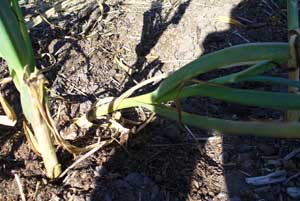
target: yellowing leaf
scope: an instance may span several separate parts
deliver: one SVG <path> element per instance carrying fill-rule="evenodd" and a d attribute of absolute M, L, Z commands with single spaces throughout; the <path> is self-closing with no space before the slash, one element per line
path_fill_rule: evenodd
<path fill-rule="evenodd" d="M 235 25 L 241 28 L 241 27 L 245 27 L 245 25 L 240 22 L 239 21 L 234 19 L 230 17 L 222 16 L 218 16 L 217 18 L 216 16 L 216 21 L 226 23 Z"/>

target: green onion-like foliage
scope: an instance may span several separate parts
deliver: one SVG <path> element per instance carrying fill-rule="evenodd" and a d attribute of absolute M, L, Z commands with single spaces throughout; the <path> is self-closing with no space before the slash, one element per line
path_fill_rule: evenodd
<path fill-rule="evenodd" d="M 58 162 L 54 148 L 52 144 L 51 135 L 53 129 L 47 120 L 48 119 L 47 114 L 46 95 L 43 86 L 44 81 L 42 76 L 38 74 L 35 65 L 35 61 L 30 40 L 19 5 L 17 0 L 2 0 L 0 8 L 0 45 L 1 43 L 0 56 L 7 62 L 11 76 L 16 87 L 20 93 L 21 103 L 25 119 L 27 132 L 31 133 L 29 139 L 34 147 L 42 156 L 46 169 L 48 177 L 53 178 L 57 177 L 60 173 L 60 166 Z"/>
<path fill-rule="evenodd" d="M 287 0 L 288 16 L 289 43 L 259 43 L 245 44 L 231 47 L 202 56 L 174 72 L 163 81 L 155 91 L 134 97 L 128 97 L 138 88 L 153 81 L 148 80 L 131 89 L 114 101 L 110 103 L 94 108 L 75 122 L 80 126 L 91 125 L 92 121 L 114 111 L 126 108 L 142 106 L 162 116 L 177 120 L 183 123 L 206 129 L 213 129 L 224 133 L 235 134 L 249 134 L 261 136 L 300 138 L 300 128 L 299 119 L 294 111 L 300 109 L 300 95 L 296 93 L 300 85 L 298 73 L 289 74 L 289 79 L 261 75 L 271 70 L 275 66 L 282 66 L 287 63 L 290 68 L 297 68 L 298 50 L 294 49 L 298 46 L 299 37 L 294 30 L 299 28 L 298 13 L 298 0 Z M 2 47 L 0 51 L 0 56 L 7 61 L 12 78 L 20 94 L 23 111 L 25 118 L 25 127 L 28 133 L 29 139 L 35 150 L 39 152 L 43 158 L 47 172 L 48 177 L 55 178 L 60 174 L 60 168 L 51 139 L 52 133 L 57 133 L 48 111 L 46 101 L 47 97 L 43 86 L 44 80 L 35 67 L 35 62 L 30 41 L 17 0 L 2 0 L 0 10 L 0 43 Z M 232 103 L 288 111 L 292 111 L 294 118 L 298 119 L 296 122 L 252 122 L 234 121 L 214 118 L 186 113 L 178 108 L 166 106 L 165 102 L 174 101 L 178 104 L 180 99 L 194 96 L 207 97 Z M 271 92 L 233 88 L 230 84 L 241 82 L 263 82 L 274 85 L 281 85 L 289 87 L 290 93 Z M 248 68 L 238 72 L 206 81 L 195 80 L 200 75 L 217 69 L 234 67 L 247 64 Z M 54 134 L 55 139 L 61 140 L 58 135 Z"/>
<path fill-rule="evenodd" d="M 188 64 L 165 79 L 156 90 L 150 93 L 125 99 L 119 103 L 117 108 L 112 107 L 113 102 L 94 109 L 80 119 L 82 123 L 86 120 L 91 121 L 115 110 L 132 107 L 142 106 L 163 116 L 173 119 L 179 120 L 179 111 L 164 105 L 167 102 L 195 96 L 207 97 L 233 103 L 252 106 L 283 110 L 282 111 L 300 109 L 300 96 L 296 94 L 237 89 L 225 85 L 229 83 L 235 83 L 247 81 L 264 82 L 271 84 L 298 87 L 300 86 L 300 82 L 286 79 L 259 75 L 270 70 L 274 67 L 288 60 L 290 56 L 289 51 L 289 47 L 287 43 L 255 43 L 235 46 L 205 55 Z M 209 129 L 213 129 L 231 134 L 251 134 L 263 136 L 284 137 L 299 137 L 297 130 L 300 128 L 300 124 L 277 122 L 272 123 L 231 121 L 206 117 L 182 112 L 182 123 L 188 124 L 202 128 Z M 245 65 L 254 64 L 244 70 L 211 80 L 206 82 L 192 80 L 196 77 L 204 73 L 217 69 Z M 254 134 L 249 132 L 255 131 Z"/>
<path fill-rule="evenodd" d="M 300 44 L 295 45 L 299 40 L 294 39 L 300 36 L 290 34 L 291 38 L 289 43 L 279 43 L 275 42 L 267 43 L 251 43 L 234 46 L 205 55 L 186 65 L 180 69 L 174 72 L 163 81 L 155 91 L 146 94 L 134 97 L 126 98 L 122 94 L 123 100 L 118 99 L 108 104 L 93 108 L 90 112 L 78 119 L 77 124 L 83 126 L 92 121 L 108 113 L 125 108 L 142 106 L 162 116 L 180 121 L 182 123 L 187 124 L 206 129 L 212 129 L 230 134 L 248 134 L 273 137 L 289 137 L 293 138 L 300 137 L 300 131 L 299 116 L 296 110 L 300 110 L 300 95 L 296 93 L 287 93 L 271 92 L 243 89 L 238 89 L 231 87 L 227 84 L 243 82 L 262 82 L 274 85 L 281 85 L 289 87 L 291 92 L 299 90 L 300 85 L 299 78 L 294 73 L 288 77 L 291 79 L 261 75 L 271 70 L 275 66 L 285 66 L 288 62 L 288 67 L 297 69 L 296 60 L 298 56 L 295 47 L 299 47 Z M 207 97 L 227 102 L 251 106 L 274 109 L 291 112 L 293 117 L 289 120 L 296 119 L 296 122 L 251 122 L 233 121 L 220 119 L 185 113 L 178 108 L 175 108 L 164 105 L 169 101 L 175 101 L 177 106 L 181 99 L 194 96 Z M 239 72 L 216 78 L 205 82 L 203 81 L 195 80 L 200 75 L 216 69 L 227 68 L 244 65 L 251 66 Z M 295 34 L 294 29 L 299 28 L 298 15 L 298 0 L 288 0 L 288 28 L 291 33 Z"/>

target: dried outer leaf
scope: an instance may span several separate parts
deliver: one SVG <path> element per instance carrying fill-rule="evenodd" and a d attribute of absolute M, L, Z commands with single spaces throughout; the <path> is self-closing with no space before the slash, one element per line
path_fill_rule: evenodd
<path fill-rule="evenodd" d="M 46 111 L 45 116 L 46 117 L 46 121 L 53 134 L 55 139 L 57 143 L 67 150 L 69 152 L 75 154 L 77 154 L 88 151 L 92 149 L 98 145 L 97 143 L 92 144 L 85 147 L 78 147 L 71 144 L 67 141 L 63 139 L 63 138 L 59 133 L 52 118 L 48 109 L 48 107 L 45 107 Z"/>
<path fill-rule="evenodd" d="M 90 116 L 89 115 L 87 112 L 86 114 L 80 117 L 81 118 L 76 118 L 74 119 L 74 123 L 81 128 L 89 128 L 93 126 L 94 124 L 88 119 L 92 119 L 88 117 Z M 91 111 L 101 106 L 109 103 L 115 100 L 117 98 L 113 97 L 105 97 L 101 99 L 92 104 Z M 99 117 L 98 119 L 100 119 Z"/>
<path fill-rule="evenodd" d="M 96 143 L 96 146 L 88 152 L 86 153 L 77 160 L 67 168 L 62 173 L 59 177 L 61 178 L 65 176 L 69 170 L 70 170 L 76 166 L 78 164 L 93 154 L 101 148 L 102 148 L 107 145 L 111 144 L 114 140 L 115 139 L 111 139 L 109 140 L 103 141 Z"/>
<path fill-rule="evenodd" d="M 135 71 L 135 70 L 131 68 L 126 65 L 116 56 L 114 58 L 114 63 L 116 64 L 122 69 L 130 75 L 132 75 Z"/>
<path fill-rule="evenodd" d="M 237 20 L 230 17 L 222 16 L 218 16 L 217 18 L 216 16 L 216 21 L 221 22 L 222 22 L 235 25 L 241 28 L 246 26 Z"/>
<path fill-rule="evenodd" d="M 37 140 L 36 139 L 33 133 L 30 128 L 29 129 L 28 123 L 25 117 L 23 119 L 23 126 L 25 135 L 32 149 L 37 155 L 41 156 L 38 146 Z"/>
<path fill-rule="evenodd" d="M 81 117 L 74 120 L 75 124 L 81 128 L 91 128 L 94 124 L 88 119 L 88 115 L 86 114 L 82 116 Z"/>
<path fill-rule="evenodd" d="M 44 83 L 45 81 L 42 74 L 39 74 L 39 72 L 35 72 L 30 75 L 30 78 L 24 78 L 25 82 L 24 81 L 25 84 L 28 88 L 28 97 L 30 97 L 30 103 L 36 106 L 44 122 L 50 130 L 58 144 L 71 153 L 76 154 L 77 154 L 88 151 L 98 145 L 97 144 L 97 143 L 81 148 L 70 144 L 70 143 L 62 138 L 57 130 L 54 122 L 51 116 L 45 99 L 46 95 L 44 91 Z"/>
<path fill-rule="evenodd" d="M 118 122 L 112 119 L 109 119 L 110 125 L 106 126 L 108 127 L 115 130 L 115 132 L 117 132 L 121 134 L 121 135 L 126 134 L 128 134 L 130 131 L 130 129 L 124 127 Z"/>
<path fill-rule="evenodd" d="M 103 6 L 104 0 L 97 0 L 98 5 L 101 15 L 99 17 L 97 21 L 101 21 L 103 19 L 104 13 L 104 7 Z"/>
<path fill-rule="evenodd" d="M 15 125 L 17 121 L 17 117 L 14 110 L 6 100 L 1 93 L 0 91 L 0 102 L 3 109 L 6 115 L 7 119 L 4 117 L 0 118 L 2 119 L 1 125 L 2 123 L 6 123 L 5 125 L 11 126 L 15 126 Z"/>
<path fill-rule="evenodd" d="M 57 3 L 53 6 L 54 7 L 47 10 L 47 11 L 42 14 L 35 17 L 26 23 L 26 26 L 30 29 L 38 25 L 44 21 L 42 20 L 56 16 L 58 12 L 65 11 L 66 14 L 71 12 L 74 11 L 82 9 L 88 1 L 84 0 L 64 0 Z"/>
<path fill-rule="evenodd" d="M 12 78 L 11 77 L 7 77 L 5 78 L 4 78 L 0 80 L 0 84 L 1 86 L 6 84 L 12 81 Z M 1 58 L 1 54 L 0 56 Z"/>
<path fill-rule="evenodd" d="M 29 85 L 28 86 L 24 79 L 24 75 L 33 73 L 35 68 L 35 60 L 34 58 L 30 39 L 25 25 L 23 16 L 17 0 L 2 0 L 0 8 L 0 41 L 2 46 L 0 50 L 1 52 L 1 56 L 7 61 L 11 77 L 12 77 L 16 87 L 20 93 L 21 102 L 23 111 L 28 121 L 29 121 L 34 132 L 38 143 L 44 145 L 39 147 L 46 169 L 46 173 L 49 178 L 56 178 L 61 172 L 60 165 L 57 160 L 56 151 L 52 144 L 51 135 L 40 114 L 35 103 L 35 97 L 32 96 Z"/>
<path fill-rule="evenodd" d="M 0 118 L 0 124 L 7 126 L 11 126 L 11 127 L 15 126 L 16 122 L 17 122 L 17 118 L 14 110 L 11 106 L 6 100 L 2 94 L 0 91 L 0 104 L 1 104 L 5 114 L 7 115 L 1 115 Z M 0 80 L 0 85 L 3 85 L 7 83 L 12 81 L 12 79 L 11 77 L 7 77 Z"/>
<path fill-rule="evenodd" d="M 27 87 L 28 99 L 27 99 L 32 107 L 31 108 L 31 113 L 35 115 L 32 118 L 31 126 L 34 131 L 34 135 L 30 133 L 30 129 L 25 128 L 33 148 L 41 154 L 44 160 L 45 166 L 48 166 L 47 171 L 47 176 L 51 178 L 57 178 L 61 172 L 61 165 L 57 162 L 56 164 L 53 157 L 49 162 L 47 156 L 49 155 L 53 156 L 55 149 L 51 147 L 51 135 L 53 135 L 58 144 L 71 153 L 76 154 L 87 151 L 97 146 L 97 143 L 81 148 L 72 145 L 61 137 L 57 130 L 53 120 L 48 109 L 46 102 L 46 97 L 44 86 L 45 81 L 42 75 L 37 72 L 33 72 L 29 78 L 24 77 L 24 86 Z M 49 152 L 45 150 L 45 145 L 40 145 L 45 141 L 50 150 Z"/>
<path fill-rule="evenodd" d="M 299 45 L 298 34 L 289 34 L 289 44 L 290 48 L 289 48 L 291 56 L 291 57 L 288 61 L 288 67 L 295 70 L 291 71 L 289 71 L 288 76 L 289 80 L 299 81 L 299 66 L 298 62 L 299 54 L 298 56 L 299 49 L 297 48 Z M 287 117 L 285 117 L 287 121 L 299 121 L 300 117 L 300 111 L 287 111 L 286 116 Z M 288 91 L 291 93 L 299 94 L 299 88 L 297 87 L 293 87 L 289 86 Z M 298 0 L 296 3 L 294 0 L 294 3 L 298 4 Z M 298 18 L 297 16 L 297 20 L 298 22 Z"/>
<path fill-rule="evenodd" d="M 138 84 L 126 91 L 120 96 L 118 98 L 110 99 L 112 98 L 107 99 L 110 101 L 109 105 L 111 110 L 117 110 L 118 107 L 122 101 L 131 95 L 137 90 L 144 86 L 154 82 L 158 81 L 167 77 L 167 74 L 163 74 L 161 75 L 153 77 Z M 100 104 L 95 104 L 89 112 L 79 118 L 75 119 L 75 124 L 82 128 L 89 128 L 93 125 L 90 120 L 100 119 L 99 118 L 101 117 L 97 115 L 97 110 L 102 110 L 102 102 L 103 103 L 107 103 L 107 101 L 100 101 L 102 100 L 98 101 Z M 108 104 L 104 104 L 103 107 L 106 107 L 107 105 Z"/>
<path fill-rule="evenodd" d="M 60 175 L 61 171 L 61 164 L 57 161 L 56 150 L 54 146 L 53 146 L 51 134 L 52 132 L 44 118 L 40 106 L 41 97 L 43 97 L 43 91 L 41 87 L 43 85 L 43 81 L 39 79 L 27 81 L 29 80 L 24 79 L 23 89 L 25 89 L 28 96 L 27 99 L 21 99 L 22 107 L 26 107 L 27 112 L 29 107 L 31 116 L 25 116 L 29 123 L 31 127 L 34 134 L 34 137 L 31 135 L 30 130 L 25 128 L 29 137 L 30 142 L 36 151 L 40 153 L 43 159 L 44 165 L 45 163 L 47 177 L 52 178 L 56 178 Z M 42 100 L 44 101 L 45 96 Z M 28 104 L 25 106 L 26 102 Z M 36 139 L 36 142 L 33 140 Z"/>

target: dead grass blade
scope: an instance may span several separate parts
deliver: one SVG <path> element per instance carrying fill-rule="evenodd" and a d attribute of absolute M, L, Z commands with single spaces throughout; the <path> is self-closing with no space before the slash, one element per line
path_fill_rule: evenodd
<path fill-rule="evenodd" d="M 14 173 L 16 174 L 14 174 L 17 185 L 20 193 L 21 199 L 22 201 L 26 201 L 26 199 L 23 188 L 20 178 L 18 175 L 19 174 Z"/>
<path fill-rule="evenodd" d="M 23 125 L 24 133 L 26 137 L 27 138 L 31 148 L 37 155 L 41 156 L 38 146 L 38 142 L 37 142 L 36 138 L 33 133 L 29 126 L 28 126 L 29 124 L 24 116 L 23 121 Z"/>
<path fill-rule="evenodd" d="M 89 1 L 83 0 L 63 0 L 65 1 L 61 1 L 55 4 L 54 7 L 49 9 L 45 12 L 33 18 L 29 21 L 26 24 L 28 28 L 29 29 L 30 29 L 38 25 L 44 21 L 49 24 L 48 18 L 58 16 L 58 13 L 64 11 L 66 14 L 72 12 L 82 9 Z"/>
<path fill-rule="evenodd" d="M 6 100 L 0 91 L 0 103 L 4 111 L 5 115 L 1 115 L 0 118 L 0 124 L 13 127 L 16 123 L 17 122 L 17 118 L 16 114 L 14 110 L 11 106 Z"/>
<path fill-rule="evenodd" d="M 112 138 L 111 140 L 103 141 L 95 144 L 95 147 L 81 157 L 77 160 L 71 165 L 63 171 L 61 175 L 59 177 L 61 178 L 65 176 L 69 170 L 73 169 L 77 165 L 96 152 L 101 148 L 108 144 L 109 144 L 114 141 Z"/>

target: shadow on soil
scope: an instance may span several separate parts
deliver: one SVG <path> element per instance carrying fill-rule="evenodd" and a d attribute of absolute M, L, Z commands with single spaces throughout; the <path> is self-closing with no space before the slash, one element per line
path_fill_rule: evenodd
<path fill-rule="evenodd" d="M 165 13 L 163 13 L 163 6 L 161 1 L 152 1 L 150 9 L 143 14 L 143 22 L 142 35 L 140 41 L 140 43 L 136 46 L 135 50 L 137 58 L 136 62 L 132 66 L 136 72 L 132 76 L 135 81 L 139 82 L 143 80 L 146 76 L 150 75 L 154 75 L 162 69 L 163 63 L 159 59 L 155 59 L 148 64 L 146 56 L 150 53 L 151 49 L 155 46 L 162 35 L 167 28 L 171 25 L 177 25 L 180 21 L 191 1 L 192 0 L 188 0 L 178 6 L 178 7 L 174 14 L 171 9 Z M 124 89 L 130 88 L 134 83 L 132 82 L 127 82 Z"/>
<path fill-rule="evenodd" d="M 109 201 L 113 200 L 120 201 L 142 200 L 145 201 L 192 200 L 191 195 L 197 195 L 197 200 L 211 200 L 216 197 L 220 200 L 240 200 L 241 192 L 247 192 L 250 188 L 245 182 L 245 175 L 238 170 L 245 169 L 250 171 L 254 170 L 253 161 L 243 167 L 235 167 L 228 168 L 221 165 L 220 161 L 227 161 L 232 152 L 246 153 L 252 150 L 251 146 L 233 145 L 229 141 L 224 147 L 222 140 L 219 144 L 222 150 L 221 159 L 217 162 L 212 158 L 206 154 L 206 148 L 210 142 L 203 140 L 197 144 L 194 140 L 189 137 L 187 132 L 183 130 L 174 122 L 160 118 L 149 125 L 140 133 L 136 136 L 131 136 L 127 144 L 126 148 L 119 148 L 113 151 L 109 156 L 106 163 L 98 169 L 99 175 L 97 178 L 96 188 L 92 194 L 91 200 L 100 200 Z M 152 70 L 156 71 L 164 64 L 158 60 L 153 63 L 147 64 L 146 57 L 158 41 L 160 37 L 170 24 L 179 24 L 181 18 L 185 13 L 191 1 L 187 1 L 179 6 L 173 17 L 169 17 L 169 13 L 162 15 L 162 5 L 159 1 L 152 4 L 152 7 L 144 13 L 144 20 L 143 31 L 141 41 L 136 48 L 136 53 L 138 58 L 134 66 L 138 72 L 132 76 L 139 81 Z M 229 30 L 222 32 L 212 33 L 208 35 L 202 45 L 204 49 L 204 53 L 208 53 L 225 47 L 229 44 L 238 44 L 248 42 L 246 39 L 239 35 L 235 26 L 231 26 Z M 255 12 L 255 3 L 248 1 L 244 1 L 236 6 L 231 13 L 232 18 L 238 19 L 244 24 L 250 26 L 252 22 L 246 19 L 237 17 L 242 16 L 248 11 Z M 239 109 L 229 108 L 228 113 L 235 114 L 239 117 L 245 118 L 246 108 L 238 107 Z M 204 138 L 208 136 L 208 132 L 196 130 L 197 134 L 201 133 Z M 217 173 L 219 177 L 209 179 L 208 177 Z M 225 174 L 225 181 L 218 180 L 218 178 L 222 178 Z M 207 76 L 214 76 L 219 75 L 215 73 Z M 253 200 L 252 194 L 247 197 Z M 128 86 L 132 86 L 132 83 L 128 83 Z M 239 147 L 235 151 L 233 147 Z M 259 26 L 266 26 L 266 23 Z M 213 185 L 208 185 L 209 181 Z M 248 136 L 242 139 L 248 139 Z M 250 160 L 248 157 L 245 161 Z M 229 160 L 236 160 L 232 158 Z"/>

